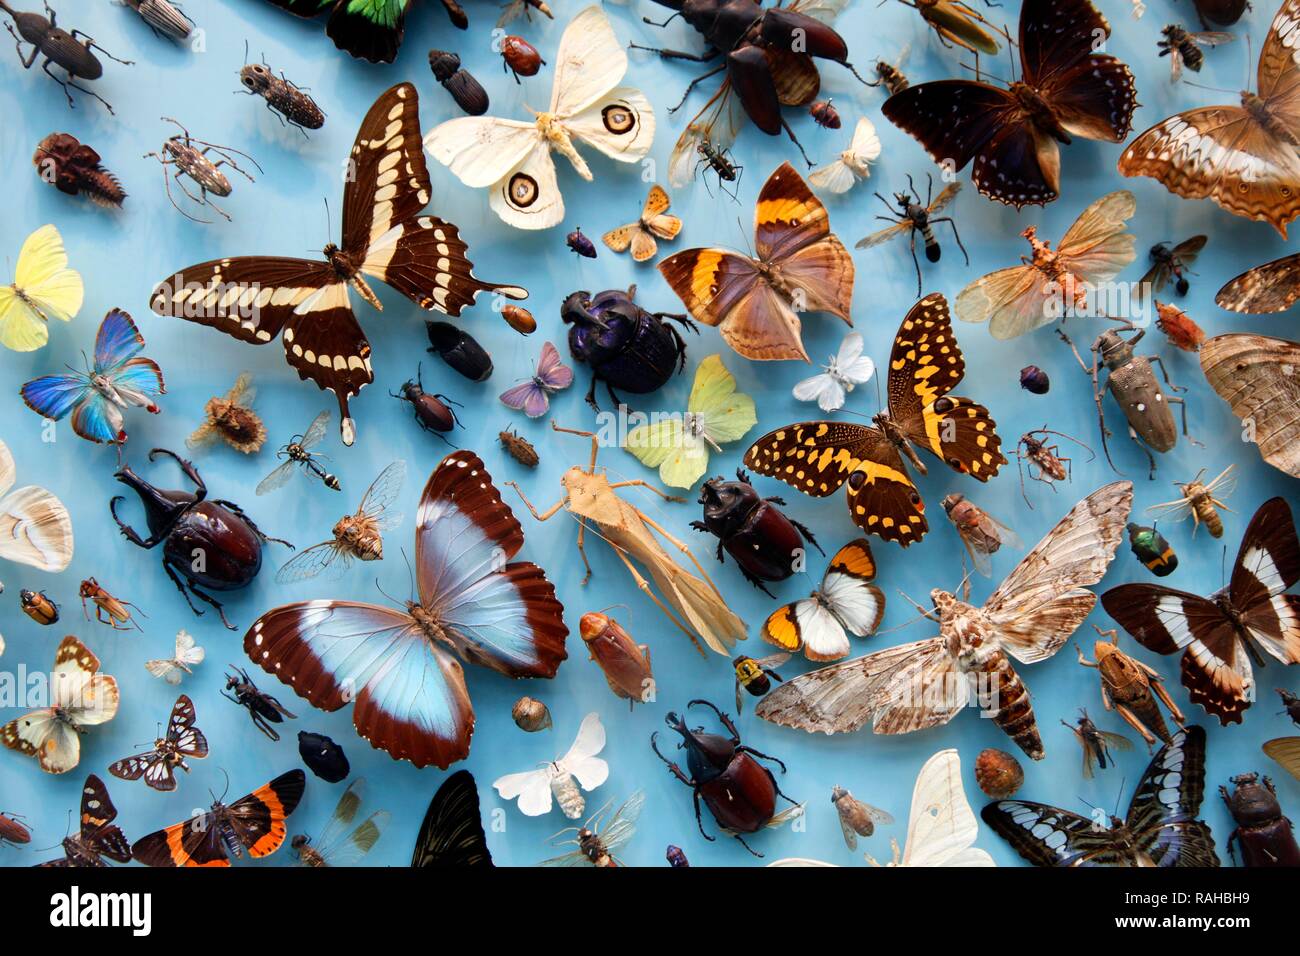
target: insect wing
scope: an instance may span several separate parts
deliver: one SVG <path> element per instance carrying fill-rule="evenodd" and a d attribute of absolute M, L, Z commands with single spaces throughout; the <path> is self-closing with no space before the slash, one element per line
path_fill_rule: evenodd
<path fill-rule="evenodd" d="M 391 530 L 400 525 L 403 516 L 389 511 L 397 497 L 404 482 L 407 470 L 405 461 L 399 460 L 391 463 L 377 476 L 363 497 L 358 512 L 375 521 L 384 530 Z"/>
<path fill-rule="evenodd" d="M 16 466 L 7 445 L 0 441 L 0 557 L 44 570 L 56 572 L 64 570 L 70 562 L 74 552 L 74 539 L 71 519 L 61 500 L 43 488 L 31 485 L 10 491 L 16 478 Z"/>
<path fill-rule="evenodd" d="M 482 825 L 479 800 L 475 780 L 468 771 L 460 770 L 448 777 L 439 788 L 431 801 L 418 834 L 411 862 L 411 867 L 491 867 L 493 863 Z"/>
<path fill-rule="evenodd" d="M 313 420 L 299 443 L 304 450 L 308 450 L 318 444 L 324 437 L 328 429 L 331 415 L 328 409 L 318 414 Z"/>
<path fill-rule="evenodd" d="M 294 459 L 287 459 L 266 476 L 257 486 L 256 493 L 262 495 L 278 489 L 284 485 L 293 473 L 295 464 Z"/>
<path fill-rule="evenodd" d="M 1152 760 L 1139 783 L 1128 812 L 1126 822 L 1139 849 L 1148 855 L 1157 866 L 1184 866 L 1215 867 L 1219 865 L 1212 834 L 1206 824 L 1196 819 L 1204 793 L 1205 757 L 1205 733 L 1203 728 L 1192 726 L 1175 734 L 1171 743 L 1164 745 Z"/>
<path fill-rule="evenodd" d="M 597 712 L 592 712 L 584 718 L 574 742 L 564 756 L 555 762 L 555 766 L 560 773 L 570 773 L 575 777 L 584 790 L 590 791 L 604 783 L 608 776 L 608 763 L 597 756 L 605 746 L 606 734 Z"/>
<path fill-rule="evenodd" d="M 352 566 L 351 558 L 335 539 L 312 546 L 299 553 L 288 561 L 276 572 L 276 583 L 285 584 L 293 583 L 313 578 L 327 571 L 326 580 L 334 580 L 341 576 Z"/>
<path fill-rule="evenodd" d="M 905 849 L 901 864 L 912 867 L 972 866 L 990 867 L 995 865 L 991 857 L 984 851 L 972 846 L 978 834 L 978 823 L 966 799 L 961 779 L 961 768 L 957 751 L 950 749 L 934 754 L 919 771 L 913 794 Z"/>

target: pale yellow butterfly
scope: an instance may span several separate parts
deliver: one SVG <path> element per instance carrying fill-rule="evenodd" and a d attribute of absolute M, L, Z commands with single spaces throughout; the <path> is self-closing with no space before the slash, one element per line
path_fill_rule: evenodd
<path fill-rule="evenodd" d="M 15 280 L 11 285 L 0 287 L 0 343 L 15 351 L 32 351 L 45 345 L 48 340 L 47 323 L 51 317 L 67 322 L 77 314 L 83 302 L 84 290 L 81 275 L 68 267 L 68 260 L 59 231 L 52 225 L 44 225 L 28 236 L 21 249 L 16 267 Z"/>

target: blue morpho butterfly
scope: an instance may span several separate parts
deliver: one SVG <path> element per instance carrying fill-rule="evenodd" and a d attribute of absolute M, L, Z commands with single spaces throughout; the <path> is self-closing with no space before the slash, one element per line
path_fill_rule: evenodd
<path fill-rule="evenodd" d="M 32 410 L 48 419 L 60 420 L 72 411 L 72 428 L 79 436 L 97 443 L 125 443 L 123 410 L 131 406 L 142 407 L 156 415 L 160 410 L 152 398 L 166 392 L 161 368 L 153 360 L 138 355 L 145 343 L 130 315 L 115 308 L 105 316 L 97 334 L 93 368 L 83 372 L 47 375 L 26 383 L 21 390 L 22 398 Z"/>
<path fill-rule="evenodd" d="M 461 450 L 443 458 L 426 483 L 417 514 L 415 566 L 419 598 L 398 608 L 341 600 L 311 600 L 278 607 L 260 617 L 243 638 L 248 657 L 319 709 L 332 713 L 354 700 L 353 722 L 359 734 L 374 747 L 421 767 L 433 764 L 443 769 L 468 755 L 475 719 L 459 658 L 516 678 L 552 678 L 566 656 L 563 608 L 540 566 L 512 560 L 525 542 L 520 524 L 497 490 L 478 455 Z"/>

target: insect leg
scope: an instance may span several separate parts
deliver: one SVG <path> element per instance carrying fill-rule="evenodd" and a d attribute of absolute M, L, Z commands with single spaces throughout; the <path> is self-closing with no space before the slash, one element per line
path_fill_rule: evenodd
<path fill-rule="evenodd" d="M 124 60 L 116 57 L 100 45 L 91 37 L 82 31 L 74 29 L 71 33 L 72 39 L 84 38 L 84 45 L 87 51 L 93 50 L 97 50 L 110 59 L 123 65 L 133 65 L 135 61 Z"/>
<path fill-rule="evenodd" d="M 1116 704 L 1116 711 L 1130 726 L 1142 736 L 1148 747 L 1149 753 L 1157 738 L 1153 735 L 1129 708 L 1126 704 Z"/>
<path fill-rule="evenodd" d="M 514 488 L 523 503 L 528 509 L 535 519 L 539 521 L 547 521 L 563 508 L 568 498 L 562 498 L 554 505 L 544 513 L 539 513 L 536 508 L 523 493 L 516 482 L 511 480 L 503 482 L 503 484 Z"/>
<path fill-rule="evenodd" d="M 285 120 L 278 111 L 274 108 L 269 100 L 265 100 L 265 104 L 267 109 L 272 112 L 275 117 L 281 122 L 282 126 L 286 126 Z"/>
<path fill-rule="evenodd" d="M 666 501 L 673 502 L 684 502 L 686 498 L 666 493 L 647 481 L 640 479 L 630 479 L 610 484 L 610 489 L 618 489 L 628 487 L 644 487 L 652 491 Z M 681 542 L 670 538 L 676 544 L 685 549 L 685 545 Z M 654 526 L 668 537 L 669 536 L 655 525 Z"/>
<path fill-rule="evenodd" d="M 1152 670 L 1150 684 L 1151 689 L 1168 708 L 1174 720 L 1180 728 L 1185 726 L 1185 717 L 1174 702 L 1158 675 L 1151 668 L 1147 670 Z"/>
<path fill-rule="evenodd" d="M 917 295 L 920 296 L 922 289 L 922 278 L 918 260 L 916 254 L 916 237 L 917 231 L 914 226 L 910 232 L 910 250 L 913 260 L 917 278 Z"/>
<path fill-rule="evenodd" d="M 198 616 L 202 616 L 205 612 L 194 605 L 187 592 L 184 583 L 178 574 L 169 563 L 164 562 L 163 566 L 166 573 L 182 594 L 193 613 Z"/>
<path fill-rule="evenodd" d="M 231 630 L 236 630 L 236 627 L 228 619 L 224 613 L 223 604 L 214 598 L 200 590 L 195 585 L 190 584 L 189 589 L 194 595 L 217 610 L 220 617 L 224 625 Z"/>
<path fill-rule="evenodd" d="M 585 586 L 588 582 L 592 574 L 592 570 L 585 552 L 585 535 L 587 528 L 585 519 L 578 518 L 579 529 L 576 544 L 585 569 L 584 577 L 581 583 Z"/>
<path fill-rule="evenodd" d="M 1099 664 L 1087 660 L 1080 645 L 1076 642 L 1075 644 L 1078 658 L 1078 663 L 1083 666 L 1091 668 L 1097 668 Z"/>
<path fill-rule="evenodd" d="M 678 103 L 669 109 L 669 113 L 674 113 L 683 106 L 693 90 L 701 83 L 726 69 L 725 63 L 713 69 L 706 73 L 691 80 Z M 633 48 L 648 49 L 637 47 L 633 46 Z"/>
<path fill-rule="evenodd" d="M 15 31 L 12 23 L 6 22 L 6 27 L 16 42 L 16 52 L 25 69 L 30 69 L 33 65 L 39 53 L 39 47 L 34 45 L 30 57 L 23 56 L 22 45 L 23 41 Z"/>
<path fill-rule="evenodd" d="M 623 550 L 611 542 L 611 547 L 617 556 L 622 560 L 638 589 L 647 595 L 674 624 L 688 636 L 701 656 L 707 656 L 696 636 L 658 596 L 651 589 L 649 583 L 640 573 Z"/>
<path fill-rule="evenodd" d="M 942 222 L 947 222 L 952 230 L 956 241 L 964 255 L 966 264 L 969 265 L 969 256 L 963 244 L 956 226 L 955 220 L 951 217 L 939 217 L 941 218 L 931 220 L 931 224 Z"/>

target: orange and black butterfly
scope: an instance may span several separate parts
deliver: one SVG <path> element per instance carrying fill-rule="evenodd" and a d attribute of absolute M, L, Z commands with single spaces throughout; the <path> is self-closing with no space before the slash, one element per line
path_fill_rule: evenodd
<path fill-rule="evenodd" d="M 875 427 L 839 421 L 813 421 L 789 425 L 761 437 L 746 453 L 744 463 L 758 473 L 775 477 L 813 497 L 827 497 L 847 482 L 848 504 L 854 523 L 867 532 L 906 547 L 924 536 L 928 529 L 923 500 L 903 465 L 904 454 L 922 475 L 927 469 L 911 445 L 916 443 L 959 472 L 987 482 L 1006 461 L 989 410 L 969 399 L 947 394 L 964 378 L 964 359 L 952 331 L 948 302 L 937 292 L 920 300 L 907 314 L 895 338 L 888 375 L 888 411 L 875 415 Z"/>
<path fill-rule="evenodd" d="M 285 821 L 298 805 L 305 789 L 305 772 L 299 768 L 284 774 L 228 806 L 218 800 L 213 803 L 211 810 L 141 838 L 131 847 L 134 858 L 145 865 L 159 867 L 230 867 L 230 856 L 240 857 L 246 849 L 251 858 L 260 858 L 275 852 L 283 843 L 287 833 Z"/>

